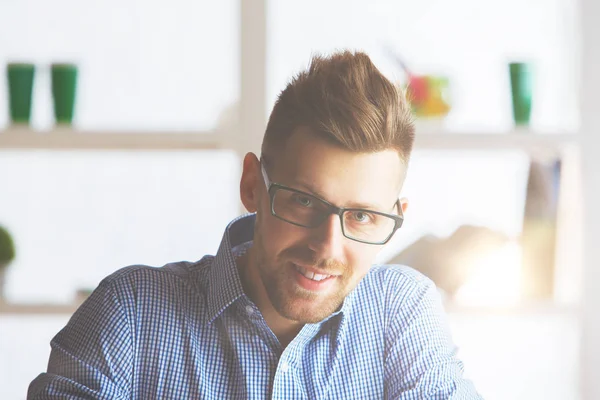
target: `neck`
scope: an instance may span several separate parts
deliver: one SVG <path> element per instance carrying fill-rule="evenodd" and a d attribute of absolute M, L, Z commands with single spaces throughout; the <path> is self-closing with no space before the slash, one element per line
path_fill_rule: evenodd
<path fill-rule="evenodd" d="M 252 255 L 252 248 L 237 260 L 237 266 L 245 294 L 256 304 L 267 324 L 284 348 L 292 341 L 305 324 L 288 319 L 280 315 L 274 307 L 269 298 L 259 274 L 257 266 L 253 263 L 255 259 Z"/>

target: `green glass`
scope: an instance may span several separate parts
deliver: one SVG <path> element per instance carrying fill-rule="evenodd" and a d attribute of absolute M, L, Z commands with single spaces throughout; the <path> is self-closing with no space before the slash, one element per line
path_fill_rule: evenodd
<path fill-rule="evenodd" d="M 29 124 L 31 115 L 33 86 L 35 71 L 35 65 L 28 63 L 8 63 L 6 69 L 8 83 L 9 101 L 9 113 L 12 124 Z"/>
<path fill-rule="evenodd" d="M 54 113 L 57 124 L 72 125 L 75 108 L 78 68 L 75 64 L 55 63 L 51 65 L 51 79 Z"/>
<path fill-rule="evenodd" d="M 529 125 L 530 121 L 532 102 L 532 86 L 533 74 L 531 64 L 520 62 L 509 63 L 509 69 L 511 89 L 513 117 L 515 124 L 524 126 Z"/>

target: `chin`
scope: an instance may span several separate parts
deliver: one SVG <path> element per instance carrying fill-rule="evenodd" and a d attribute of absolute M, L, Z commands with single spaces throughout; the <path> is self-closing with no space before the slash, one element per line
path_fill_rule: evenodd
<path fill-rule="evenodd" d="M 325 319 L 338 310 L 349 292 L 352 280 L 349 275 L 341 275 L 327 288 L 320 290 L 312 290 L 301 283 L 301 278 L 294 268 L 292 262 L 277 263 L 277 268 L 262 269 L 260 272 L 262 283 L 271 304 L 278 314 L 289 320 L 304 323 L 317 323 Z"/>
<path fill-rule="evenodd" d="M 300 299 L 292 299 L 288 298 L 276 303 L 273 302 L 274 307 L 280 315 L 287 319 L 303 323 L 317 323 L 325 319 L 335 312 L 340 308 L 344 298 L 326 299 L 320 300 L 315 298 L 311 299 L 304 298 Z"/>

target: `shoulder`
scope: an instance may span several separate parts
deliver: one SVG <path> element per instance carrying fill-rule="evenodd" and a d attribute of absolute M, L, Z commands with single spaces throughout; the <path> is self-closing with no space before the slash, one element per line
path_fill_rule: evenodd
<path fill-rule="evenodd" d="M 421 273 L 409 267 L 401 265 L 374 265 L 355 290 L 353 304 L 357 305 L 359 310 L 368 311 L 370 315 L 379 315 L 386 327 L 391 320 L 399 318 L 405 320 L 413 318 L 416 313 L 423 312 L 422 307 L 426 308 L 434 304 L 430 301 L 439 296 L 437 289 L 433 281 Z"/>
<path fill-rule="evenodd" d="M 160 267 L 156 267 L 145 265 L 132 265 L 121 268 L 103 279 L 96 290 L 109 290 L 119 297 L 128 297 L 134 295 L 138 297 L 144 295 L 158 294 L 162 298 L 169 294 L 192 292 L 200 293 L 206 290 L 208 278 L 207 274 L 213 262 L 214 256 L 205 256 L 201 260 L 194 262 L 183 261 L 170 263 Z"/>
<path fill-rule="evenodd" d="M 194 262 L 182 261 L 169 263 L 159 267 L 137 264 L 124 267 L 107 276 L 104 281 L 109 284 L 117 284 L 127 281 L 137 281 L 141 282 L 148 281 L 173 280 L 180 280 L 185 281 L 203 275 L 210 267 L 214 258 L 213 256 L 204 256 L 201 260 Z"/>
<path fill-rule="evenodd" d="M 367 290 L 372 292 L 378 296 L 392 296 L 416 294 L 424 292 L 436 287 L 433 281 L 415 269 L 402 265 L 374 265 L 361 282 L 362 290 Z"/>

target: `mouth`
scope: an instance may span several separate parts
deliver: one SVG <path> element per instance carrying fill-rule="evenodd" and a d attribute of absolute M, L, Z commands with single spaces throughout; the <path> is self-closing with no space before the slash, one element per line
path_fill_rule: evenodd
<path fill-rule="evenodd" d="M 321 291 L 326 289 L 332 285 L 335 281 L 338 275 L 330 274 L 324 274 L 318 273 L 313 270 L 303 267 L 294 263 L 292 263 L 293 268 L 296 273 L 295 275 L 297 283 L 302 287 L 307 290 L 314 291 Z"/>

